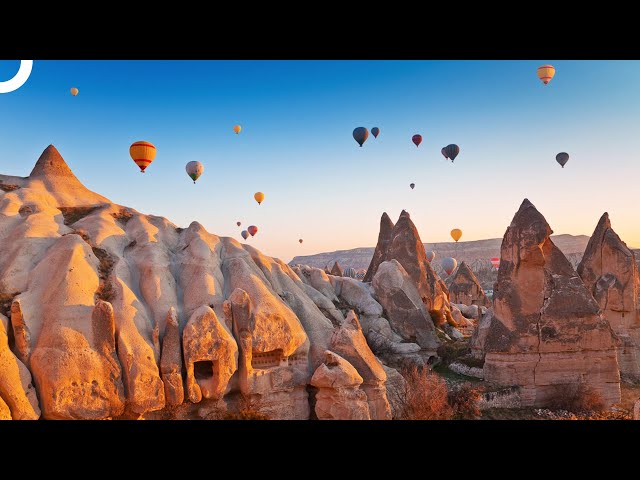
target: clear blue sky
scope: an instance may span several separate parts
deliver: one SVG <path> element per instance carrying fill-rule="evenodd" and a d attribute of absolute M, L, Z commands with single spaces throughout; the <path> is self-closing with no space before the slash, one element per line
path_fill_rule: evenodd
<path fill-rule="evenodd" d="M 165 217 L 183 228 L 196 219 L 212 233 L 240 238 L 236 220 L 259 226 L 260 233 L 249 241 L 264 252 L 288 261 L 295 255 L 375 245 L 381 212 L 388 211 L 394 222 L 403 207 L 410 212 L 424 242 L 448 241 L 451 228 L 463 229 L 462 241 L 501 236 L 525 196 L 539 208 L 556 233 L 591 234 L 600 215 L 608 210 L 615 230 L 631 246 L 640 246 L 637 184 L 640 177 L 640 63 L 636 61 L 565 61 L 542 59 L 531 61 L 35 61 L 31 77 L 21 89 L 0 96 L 0 173 L 27 176 L 44 147 L 53 142 L 84 185 L 120 204 Z M 157 145 L 157 158 L 142 176 L 128 154 L 129 144 L 144 139 Z M 351 136 L 357 126 L 381 128 L 379 139 L 369 138 L 361 149 Z M 545 87 L 536 76 L 536 68 L 545 62 L 556 66 L 556 77 Z M 195 186 L 183 168 L 191 160 L 202 161 L 206 171 Z M 440 148 L 454 142 L 462 149 L 454 165 L 442 158 Z M 17 73 L 19 60 L 0 61 L 0 82 Z M 556 153 L 566 151 L 572 156 L 564 170 L 555 161 Z M 252 197 L 258 189 L 266 193 L 266 201 L 259 207 Z M 410 141 L 415 132 L 424 136 L 418 149 Z M 241 123 L 243 132 L 236 136 L 231 129 Z M 74 85 L 81 92 L 75 98 L 68 91 Z"/>

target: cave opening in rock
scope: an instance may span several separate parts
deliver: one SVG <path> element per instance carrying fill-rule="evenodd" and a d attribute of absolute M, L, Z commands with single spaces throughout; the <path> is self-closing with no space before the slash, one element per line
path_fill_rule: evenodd
<path fill-rule="evenodd" d="M 196 380 L 205 380 L 213 378 L 213 361 L 198 361 L 194 363 L 194 376 Z"/>

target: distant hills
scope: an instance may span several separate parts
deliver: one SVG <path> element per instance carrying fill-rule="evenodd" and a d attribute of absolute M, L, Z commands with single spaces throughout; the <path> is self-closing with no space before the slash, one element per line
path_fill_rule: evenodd
<path fill-rule="evenodd" d="M 436 254 L 435 264 L 440 265 L 439 261 L 446 257 L 455 257 L 459 262 L 464 261 L 470 265 L 489 262 L 491 257 L 499 257 L 502 238 L 490 239 L 455 243 L 455 242 L 425 243 L 425 250 L 433 250 Z M 344 267 L 352 267 L 356 269 L 367 268 L 373 255 L 374 247 L 367 247 L 347 250 L 341 250 L 310 255 L 294 257 L 289 265 L 302 264 L 323 268 L 327 266 L 331 267 L 337 261 Z M 550 237 L 566 256 L 574 257 L 577 253 L 581 258 L 590 237 L 585 235 L 575 235 L 563 234 Z"/>

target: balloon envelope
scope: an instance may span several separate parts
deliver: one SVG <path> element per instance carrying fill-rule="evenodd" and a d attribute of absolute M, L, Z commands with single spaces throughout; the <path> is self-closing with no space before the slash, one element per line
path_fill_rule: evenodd
<path fill-rule="evenodd" d="M 556 160 L 564 169 L 564 165 L 568 162 L 569 158 L 569 157 L 568 153 L 564 152 L 563 152 L 556 154 Z"/>
<path fill-rule="evenodd" d="M 459 154 L 460 150 L 459 146 L 455 144 L 451 144 L 443 148 L 445 157 L 451 159 L 453 163 L 458 154 Z"/>
<path fill-rule="evenodd" d="M 441 154 L 447 159 L 448 159 L 447 152 L 446 154 L 446 149 L 444 146 L 441 150 Z"/>
<path fill-rule="evenodd" d="M 373 127 L 371 130 L 371 132 L 375 139 L 376 138 L 377 138 L 380 132 L 380 129 L 377 127 Z"/>
<path fill-rule="evenodd" d="M 430 263 L 432 262 L 436 255 L 434 251 L 427 251 L 426 253 L 427 259 L 429 262 Z"/>
<path fill-rule="evenodd" d="M 248 238 L 249 234 L 247 230 L 243 230 L 241 233 L 241 236 L 246 240 Z"/>
<path fill-rule="evenodd" d="M 447 274 L 447 275 L 451 275 L 456 268 L 457 266 L 457 262 L 456 258 L 448 257 L 442 260 L 442 266 Z"/>
<path fill-rule="evenodd" d="M 249 234 L 253 237 L 258 232 L 258 228 L 256 226 L 252 225 L 250 226 L 249 226 L 247 230 Z"/>
<path fill-rule="evenodd" d="M 237 134 L 239 134 L 241 130 L 241 126 L 239 125 L 235 125 L 233 128 L 234 132 Z"/>
<path fill-rule="evenodd" d="M 73 96 L 77 96 L 79 92 L 80 91 L 76 88 L 74 87 L 70 89 L 70 92 Z"/>
<path fill-rule="evenodd" d="M 237 222 L 236 223 L 238 227 L 241 226 L 241 222 L 239 221 Z"/>
<path fill-rule="evenodd" d="M 499 268 L 500 260 L 501 259 L 497 257 L 493 257 L 492 259 L 491 257 L 491 262 L 494 268 L 497 269 Z"/>
<path fill-rule="evenodd" d="M 546 85 L 551 81 L 555 74 L 555 68 L 551 65 L 541 65 L 537 70 L 537 74 L 541 81 Z"/>
<path fill-rule="evenodd" d="M 362 147 L 364 142 L 367 140 L 369 134 L 368 130 L 364 127 L 358 127 L 353 130 L 353 137 L 358 144 Z"/>
<path fill-rule="evenodd" d="M 415 185 L 415 183 L 411 183 L 410 186 L 411 189 L 414 189 Z"/>
<path fill-rule="evenodd" d="M 343 277 L 357 278 L 356 277 L 356 270 L 352 267 L 348 267 L 344 269 L 343 273 Z"/>
<path fill-rule="evenodd" d="M 299 243 L 302 244 L 303 243 L 303 239 L 299 239 Z"/>
<path fill-rule="evenodd" d="M 133 143 L 130 147 L 130 155 L 133 160 L 140 169 L 141 172 L 144 173 L 145 169 L 151 164 L 154 159 L 156 155 L 156 147 L 152 143 L 144 141 L 139 141 Z"/>
<path fill-rule="evenodd" d="M 201 162 L 197 161 L 189 161 L 186 166 L 186 171 L 189 176 L 194 182 L 195 185 L 197 179 L 201 176 L 204 170 L 204 166 Z"/>
<path fill-rule="evenodd" d="M 260 192 L 256 192 L 254 195 L 254 199 L 260 204 L 264 201 L 265 195 L 264 193 Z"/>
<path fill-rule="evenodd" d="M 416 134 L 412 136 L 412 141 L 418 148 L 422 141 L 422 137 L 420 134 Z"/>
<path fill-rule="evenodd" d="M 458 242 L 462 235 L 462 231 L 459 229 L 453 229 L 450 233 L 451 237 L 455 240 L 454 241 Z"/>

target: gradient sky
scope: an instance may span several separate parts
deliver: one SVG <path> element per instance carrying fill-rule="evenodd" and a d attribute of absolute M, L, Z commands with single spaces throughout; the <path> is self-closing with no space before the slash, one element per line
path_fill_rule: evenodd
<path fill-rule="evenodd" d="M 601 214 L 608 210 L 614 229 L 629 246 L 639 246 L 638 197 L 640 133 L 640 61 L 562 61 L 543 59 L 534 61 L 35 61 L 30 79 L 20 90 L 0 95 L 0 174 L 27 176 L 45 146 L 53 142 L 76 175 L 90 189 L 141 212 L 164 216 L 183 228 L 196 219 L 214 234 L 239 237 L 240 230 L 254 223 L 261 231 L 248 241 L 267 254 L 289 261 L 293 256 L 375 245 L 381 212 L 387 211 L 395 222 L 402 208 L 409 210 L 424 242 L 449 241 L 451 228 L 463 229 L 462 241 L 501 237 L 525 196 L 536 205 L 556 233 L 591 234 Z M 158 156 L 143 176 L 129 156 L 129 144 L 142 139 L 156 144 Z M 357 126 L 381 128 L 379 139 L 369 138 L 361 149 L 351 136 Z M 545 62 L 556 66 L 556 77 L 545 87 L 536 76 L 536 68 Z M 191 160 L 202 161 L 206 170 L 195 186 L 183 168 Z M 0 60 L 0 82 L 11 78 L 19 68 L 18 60 Z M 462 148 L 454 164 L 445 160 L 439 150 L 451 142 Z M 563 170 L 555 161 L 555 155 L 564 150 L 572 156 Z M 410 140 L 415 132 L 423 135 L 423 144 L 417 149 Z M 260 189 L 267 198 L 260 207 L 252 197 Z M 234 135 L 232 126 L 242 124 L 242 134 Z M 74 85 L 81 92 L 75 98 L 68 91 Z"/>

